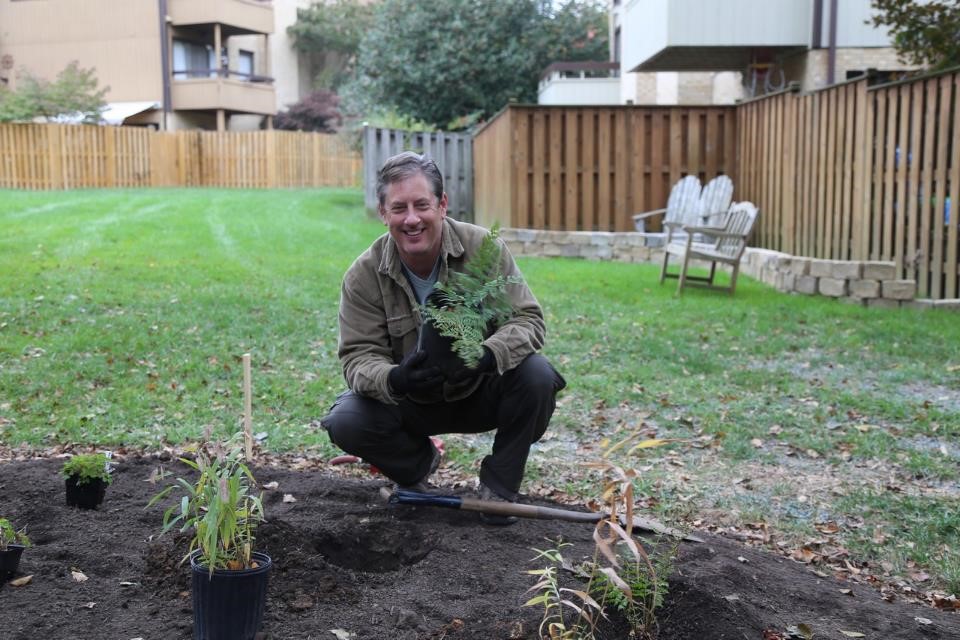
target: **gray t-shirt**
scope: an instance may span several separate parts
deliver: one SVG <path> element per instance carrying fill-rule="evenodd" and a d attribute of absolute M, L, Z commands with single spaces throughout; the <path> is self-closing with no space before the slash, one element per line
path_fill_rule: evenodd
<path fill-rule="evenodd" d="M 418 276 L 404 264 L 401 262 L 402 269 L 410 284 L 414 291 L 415 296 L 420 304 L 423 304 L 428 295 L 431 293 L 438 279 L 440 264 L 440 258 L 438 257 L 437 261 L 430 275 L 425 279 Z"/>

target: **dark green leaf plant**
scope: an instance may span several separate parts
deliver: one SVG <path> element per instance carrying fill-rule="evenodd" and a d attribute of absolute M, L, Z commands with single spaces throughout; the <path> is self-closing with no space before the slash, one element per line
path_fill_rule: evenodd
<path fill-rule="evenodd" d="M 452 348 L 468 368 L 475 368 L 483 354 L 483 344 L 488 327 L 498 325 L 510 317 L 513 310 L 507 285 L 522 283 L 520 276 L 505 276 L 500 271 L 501 246 L 498 242 L 499 225 L 495 224 L 484 238 L 476 254 L 466 262 L 463 271 L 451 272 L 446 282 L 437 284 L 435 289 L 440 295 L 431 295 L 423 306 L 422 311 L 425 317 L 432 322 L 441 335 L 452 339 Z"/>
<path fill-rule="evenodd" d="M 66 461 L 62 467 L 61 474 L 65 479 L 74 478 L 78 486 L 86 484 L 95 480 L 100 480 L 109 486 L 113 481 L 108 454 L 103 453 L 77 454 Z"/>
<path fill-rule="evenodd" d="M 194 460 L 183 457 L 179 460 L 199 474 L 192 482 L 178 477 L 175 484 L 168 486 L 152 498 L 147 506 L 151 506 L 165 498 L 177 487 L 183 492 L 180 500 L 166 510 L 163 517 L 163 534 L 178 525 L 181 533 L 192 533 L 189 549 L 181 562 L 185 561 L 198 550 L 200 563 L 208 568 L 211 575 L 216 569 L 239 570 L 258 567 L 252 555 L 255 541 L 255 529 L 265 519 L 261 495 L 252 493 L 257 486 L 253 474 L 244 462 L 243 448 L 239 442 L 233 441 L 225 446 L 219 443 L 198 446 Z"/>
<path fill-rule="evenodd" d="M 11 544 L 19 544 L 27 547 L 32 544 L 25 532 L 25 529 L 17 530 L 9 520 L 5 518 L 0 518 L 0 551 L 6 551 Z"/>

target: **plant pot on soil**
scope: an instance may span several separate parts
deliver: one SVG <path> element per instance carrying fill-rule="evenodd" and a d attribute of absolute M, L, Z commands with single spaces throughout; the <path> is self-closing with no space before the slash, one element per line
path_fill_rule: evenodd
<path fill-rule="evenodd" d="M 0 551 L 0 585 L 11 579 L 16 573 L 20 563 L 21 555 L 25 547 L 24 545 L 16 544 L 8 544 L 5 550 Z"/>
<path fill-rule="evenodd" d="M 96 479 L 89 479 L 83 482 L 76 476 L 70 476 L 65 479 L 66 497 L 66 501 L 69 506 L 75 506 L 84 509 L 96 509 L 104 500 L 107 483 L 102 480 Z"/>
<path fill-rule="evenodd" d="M 201 564 L 198 550 L 191 555 L 191 585 L 194 620 L 194 640 L 254 640 L 263 618 L 269 574 L 272 567 L 272 561 L 268 555 L 256 552 L 251 554 L 258 566 L 254 568 L 237 570 L 216 569 L 211 573 L 208 566 Z"/>

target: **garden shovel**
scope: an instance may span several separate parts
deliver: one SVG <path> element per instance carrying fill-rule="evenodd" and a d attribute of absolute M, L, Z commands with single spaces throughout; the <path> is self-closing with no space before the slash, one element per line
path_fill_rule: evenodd
<path fill-rule="evenodd" d="M 380 489 L 381 496 L 393 505 L 436 506 L 484 513 L 493 515 L 512 516 L 536 519 L 548 519 L 568 521 L 597 523 L 604 518 L 605 514 L 594 512 L 582 512 L 548 507 L 478 499 L 453 495 L 440 495 L 397 489 L 391 493 L 385 486 Z M 651 519 L 638 516 L 633 516 L 632 528 L 668 535 L 690 542 L 704 542 L 701 538 L 687 534 Z M 625 516 L 620 516 L 620 526 L 626 526 Z"/>

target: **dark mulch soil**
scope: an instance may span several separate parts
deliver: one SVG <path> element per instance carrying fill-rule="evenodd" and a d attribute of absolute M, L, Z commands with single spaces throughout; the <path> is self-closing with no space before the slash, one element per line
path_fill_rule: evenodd
<path fill-rule="evenodd" d="M 387 507 L 377 495 L 384 480 L 341 478 L 321 472 L 268 467 L 254 469 L 260 483 L 278 482 L 279 488 L 264 493 L 268 522 L 260 531 L 260 548 L 274 559 L 262 637 L 269 640 L 335 638 L 334 629 L 349 631 L 357 640 L 390 638 L 473 639 L 536 638 L 540 611 L 522 606 L 534 578 L 523 571 L 537 567 L 531 547 L 546 548 L 559 536 L 574 544 L 566 553 L 575 560 L 592 555 L 592 525 L 526 520 L 506 529 L 480 526 L 476 514 L 428 507 Z M 192 619 L 187 566 L 177 566 L 187 543 L 171 534 L 158 538 L 162 508 L 143 508 L 158 487 L 148 481 L 159 460 L 132 457 L 119 462 L 105 502 L 98 511 L 81 511 L 65 506 L 63 481 L 57 476 L 62 460 L 51 459 L 0 463 L 0 512 L 28 530 L 36 545 L 26 551 L 17 576 L 33 575 L 28 585 L 0 587 L 0 637 L 7 639 L 157 640 L 191 638 Z M 763 639 L 765 629 L 783 633 L 791 625 L 808 624 L 816 638 L 849 638 L 842 631 L 857 632 L 872 640 L 960 638 L 960 616 L 905 602 L 886 602 L 871 588 L 820 577 L 801 564 L 716 537 L 706 536 L 706 544 L 681 544 L 667 604 L 659 614 L 661 639 Z M 624 627 L 615 620 L 604 628 L 602 638 L 626 638 Z M 176 462 L 165 465 L 179 475 L 186 470 Z M 89 579 L 75 582 L 71 570 L 81 571 Z M 297 501 L 283 502 L 284 493 Z"/>

